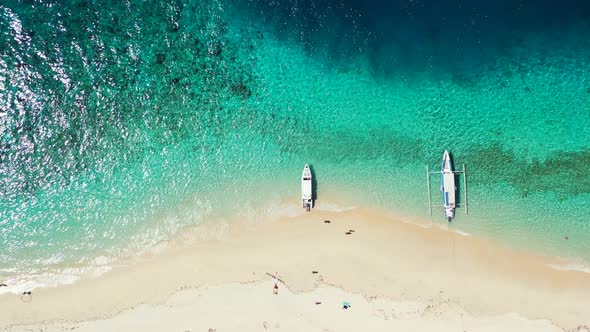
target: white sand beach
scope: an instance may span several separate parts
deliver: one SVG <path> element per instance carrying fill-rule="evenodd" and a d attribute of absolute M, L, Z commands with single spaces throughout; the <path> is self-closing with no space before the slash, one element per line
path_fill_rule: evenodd
<path fill-rule="evenodd" d="M 562 263 L 557 260 L 511 249 L 486 239 L 462 235 L 436 227 L 427 228 L 403 222 L 386 212 L 358 208 L 340 212 L 315 210 L 309 213 L 251 225 L 236 221 L 211 223 L 186 230 L 178 239 L 161 245 L 158 250 L 124 262 L 98 278 L 82 280 L 71 285 L 35 290 L 27 302 L 14 293 L 0 296 L 0 331 L 11 331 L 212 331 L 543 331 L 590 331 L 590 274 L 578 271 L 560 271 L 549 266 Z M 277 296 L 271 291 L 276 281 L 279 287 Z M 345 301 L 350 303 L 350 308 L 342 309 Z M 277 281 L 268 274 L 277 275 L 281 281 Z"/>

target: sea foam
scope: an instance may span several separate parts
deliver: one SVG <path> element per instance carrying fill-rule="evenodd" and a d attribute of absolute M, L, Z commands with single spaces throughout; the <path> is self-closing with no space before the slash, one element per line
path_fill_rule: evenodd
<path fill-rule="evenodd" d="M 563 265 L 559 264 L 549 264 L 547 265 L 555 269 L 563 271 L 577 271 L 581 272 L 590 273 L 590 266 L 580 263 L 570 263 L 572 264 L 567 264 Z"/>

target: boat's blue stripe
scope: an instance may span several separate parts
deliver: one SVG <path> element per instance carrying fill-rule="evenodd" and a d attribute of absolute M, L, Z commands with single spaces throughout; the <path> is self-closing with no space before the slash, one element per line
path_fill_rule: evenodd
<path fill-rule="evenodd" d="M 443 202 L 444 202 L 446 198 L 445 197 L 444 181 L 444 174 L 441 175 L 442 190 L 442 194 Z M 443 162 L 444 164 L 444 161 Z"/>

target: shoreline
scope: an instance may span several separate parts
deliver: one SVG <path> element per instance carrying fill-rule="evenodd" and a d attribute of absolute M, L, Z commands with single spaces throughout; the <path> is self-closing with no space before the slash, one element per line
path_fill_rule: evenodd
<path fill-rule="evenodd" d="M 392 301 L 426 303 L 443 296 L 449 303 L 462 309 L 473 317 L 496 316 L 515 313 L 532 320 L 545 319 L 565 329 L 590 324 L 590 309 L 584 304 L 590 296 L 590 274 L 576 271 L 563 271 L 550 267 L 556 260 L 507 248 L 486 239 L 461 235 L 436 227 L 424 227 L 399 220 L 393 215 L 374 210 L 358 208 L 339 212 L 314 210 L 310 213 L 247 224 L 237 220 L 224 223 L 208 223 L 187 229 L 175 239 L 137 257 L 123 262 L 98 278 L 81 280 L 71 285 L 35 290 L 31 302 L 23 302 L 18 295 L 0 295 L 0 327 L 27 325 L 57 320 L 76 322 L 106 318 L 143 303 L 163 303 L 179 290 L 245 283 L 268 282 L 268 273 L 278 273 L 287 284 L 289 291 L 298 294 L 310 292 L 319 287 L 334 287 L 353 294 L 362 294 L 365 298 Z M 320 279 L 311 271 L 318 271 Z M 345 235 L 352 228 L 355 232 Z"/>
<path fill-rule="evenodd" d="M 0 288 L 0 295 L 13 293 L 17 294 L 35 289 L 60 287 L 76 283 L 82 280 L 97 278 L 114 268 L 133 262 L 136 257 L 159 249 L 163 243 L 177 243 L 179 238 L 186 238 L 185 232 L 194 233 L 193 229 L 229 227 L 242 223 L 252 225 L 284 219 L 301 217 L 304 213 L 298 205 L 297 200 L 292 199 L 292 195 L 288 197 L 277 197 L 261 209 L 253 209 L 249 206 L 237 213 L 223 213 L 197 224 L 181 225 L 168 239 L 161 239 L 147 247 L 123 246 L 117 247 L 117 255 L 106 252 L 92 256 L 83 257 L 84 263 L 77 262 L 61 263 L 45 269 L 38 273 L 23 275 L 0 275 L 0 282 L 7 283 L 11 286 Z M 590 274 L 590 262 L 579 256 L 571 256 L 565 253 L 556 252 L 548 253 L 536 250 L 541 244 L 531 244 L 526 237 L 522 244 L 517 244 L 503 238 L 499 238 L 480 229 L 470 229 L 466 222 L 474 222 L 470 220 L 449 223 L 433 218 L 426 218 L 408 210 L 402 214 L 389 208 L 364 204 L 360 207 L 353 205 L 353 200 L 332 190 L 328 190 L 317 204 L 314 211 L 321 213 L 335 213 L 346 212 L 357 209 L 371 211 L 394 222 L 411 224 L 423 228 L 437 228 L 446 232 L 450 232 L 463 236 L 472 236 L 515 251 L 523 251 L 531 254 L 545 257 L 548 261 L 547 265 L 554 269 L 562 271 L 576 271 Z M 193 209 L 190 205 L 192 199 L 188 198 L 179 207 L 183 209 Z M 183 215 L 173 210 L 162 210 L 157 216 L 173 214 Z M 157 223 L 155 219 L 149 223 Z"/>

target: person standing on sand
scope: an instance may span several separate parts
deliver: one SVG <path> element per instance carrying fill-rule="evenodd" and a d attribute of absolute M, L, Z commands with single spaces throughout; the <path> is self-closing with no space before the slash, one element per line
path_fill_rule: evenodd
<path fill-rule="evenodd" d="M 273 294 L 278 295 L 278 284 L 275 282 L 273 289 Z"/>

